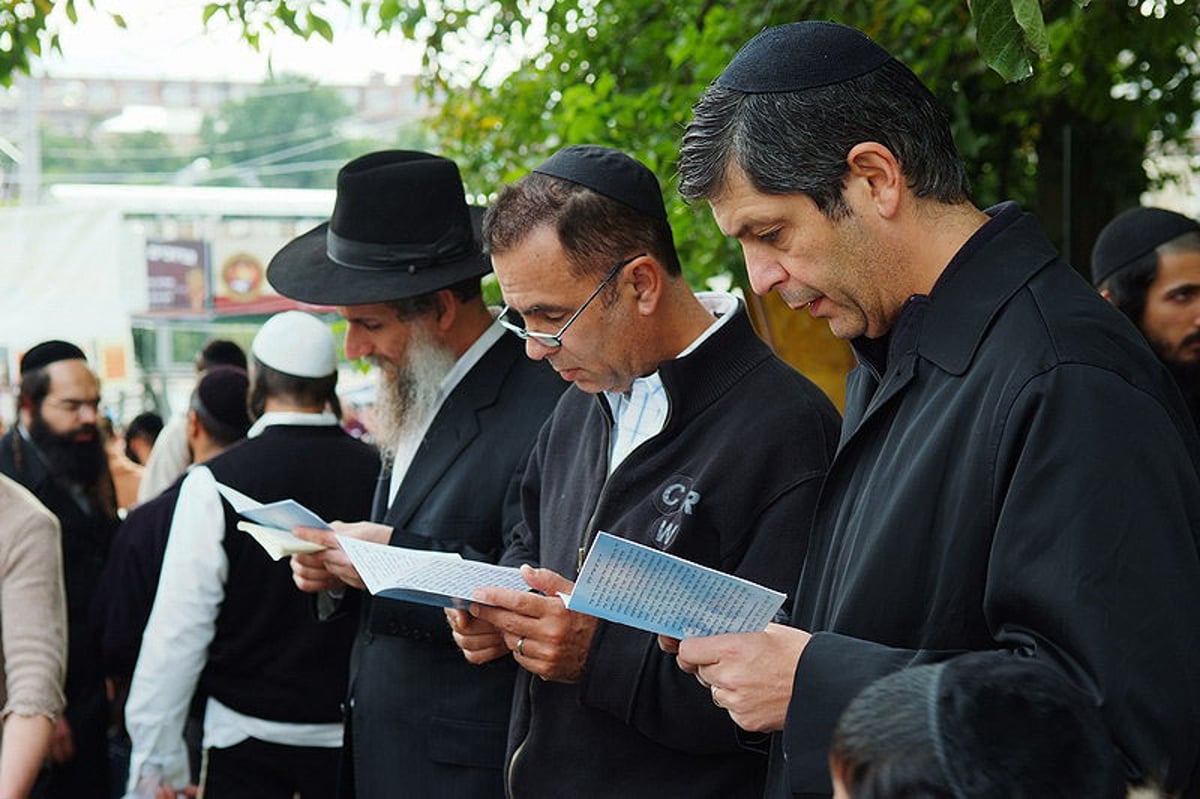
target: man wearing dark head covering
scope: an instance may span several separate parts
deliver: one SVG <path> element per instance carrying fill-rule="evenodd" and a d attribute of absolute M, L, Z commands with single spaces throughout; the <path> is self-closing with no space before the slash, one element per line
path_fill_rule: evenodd
<path fill-rule="evenodd" d="M 163 557 L 183 475 L 172 486 L 130 512 L 117 532 L 101 584 L 100 601 L 96 604 L 97 626 L 100 633 L 104 672 L 113 685 L 118 703 L 126 696 L 158 584 Z M 187 441 L 195 465 L 204 463 L 244 437 L 251 424 L 247 409 L 248 376 L 242 368 L 223 366 L 207 370 L 193 391 L 187 414 Z"/>
<path fill-rule="evenodd" d="M 921 796 L 930 799 L 1057 799 L 1125 799 L 1127 792 L 1123 771 L 1099 712 L 1089 697 L 1038 660 L 991 652 L 980 652 L 889 674 L 859 693 L 842 715 L 834 732 L 830 761 L 836 795 L 856 799 Z"/>
<path fill-rule="evenodd" d="M 156 496 L 180 477 L 193 459 L 187 445 L 187 413 L 179 413 L 172 416 L 157 436 L 138 489 L 138 502 L 144 502 Z M 223 366 L 231 366 L 245 370 L 247 366 L 246 354 L 237 343 L 227 339 L 213 339 L 206 342 L 194 358 L 194 369 L 198 382 L 208 369 Z"/>
<path fill-rule="evenodd" d="M 1180 214 L 1160 208 L 1135 208 L 1118 215 L 1101 232 L 1092 251 L 1092 281 L 1099 291 L 1138 326 L 1154 351 L 1172 373 L 1183 392 L 1194 420 L 1200 425 L 1200 222 Z"/>
<path fill-rule="evenodd" d="M 447 159 L 421 152 L 376 152 L 351 161 L 340 172 L 332 220 L 288 244 L 271 262 L 267 278 L 281 294 L 303 301 L 334 305 L 346 320 L 345 352 L 380 368 L 373 432 L 386 457 L 369 523 L 335 524 L 336 532 L 396 546 L 454 552 L 471 559 L 495 562 L 520 515 L 516 489 L 533 440 L 562 389 L 552 370 L 523 359 L 519 342 L 506 336 L 482 298 L 480 278 L 491 269 L 477 242 L 457 166 Z M 503 797 L 501 770 L 515 668 L 510 660 L 478 671 L 455 649 L 442 610 L 381 597 L 367 597 L 354 647 L 343 768 L 343 796 L 369 799 L 397 796 Z M 363 582 L 329 532 L 312 530 L 301 533 L 332 547 L 328 551 L 292 557 L 296 586 L 319 593 L 319 606 L 333 594 L 357 595 Z"/>
<path fill-rule="evenodd" d="M 159 414 L 149 411 L 138 414 L 132 419 L 124 430 L 125 445 L 125 454 L 133 462 L 144 466 L 148 461 L 156 440 L 162 431 L 163 427 L 163 420 Z"/>
<path fill-rule="evenodd" d="M 21 382 L 18 397 L 18 423 L 0 441 L 0 472 L 21 483 L 57 516 L 62 528 L 63 569 L 67 600 L 68 629 L 67 708 L 56 724 L 50 752 L 51 768 L 47 797 L 97 796 L 108 779 L 106 731 L 108 710 L 95 636 L 90 619 L 91 608 L 117 524 L 115 493 L 98 427 L 99 382 L 87 364 L 83 351 L 71 343 L 54 340 L 40 343 L 29 350 L 20 361 Z"/>
<path fill-rule="evenodd" d="M 851 340 L 860 364 L 849 376 L 845 421 L 838 453 L 824 485 L 790 626 L 772 625 L 763 633 L 687 640 L 679 646 L 679 664 L 698 673 L 743 728 L 773 735 L 771 796 L 828 795 L 827 746 L 838 713 L 864 685 L 892 671 L 974 650 L 1020 651 L 1063 671 L 1099 708 L 1134 781 L 1151 780 L 1175 792 L 1194 784 L 1200 761 L 1200 557 L 1200 446 L 1178 392 L 1137 333 L 1059 257 L 1033 218 L 1009 202 L 983 212 L 972 205 L 945 113 L 917 77 L 861 32 L 829 22 L 801 22 L 765 30 L 746 45 L 698 101 L 680 153 L 680 186 L 686 198 L 708 200 L 719 227 L 742 245 L 752 286 L 828 322 L 835 335 Z"/>
<path fill-rule="evenodd" d="M 499 195 L 485 222 L 485 233 L 508 308 L 500 322 L 524 342 L 528 357 L 550 363 L 571 385 L 538 438 L 521 490 L 524 517 L 502 562 L 527 565 L 525 579 L 542 595 L 491 588 L 478 593 L 470 615 L 452 613 L 456 636 L 470 661 L 489 664 L 510 654 L 521 667 L 508 745 L 507 782 L 512 796 L 761 797 L 767 759 L 740 744 L 735 726 L 703 687 L 675 668 L 651 634 L 566 610 L 558 593 L 571 591 L 584 556 L 601 529 L 785 592 L 795 586 L 806 549 L 808 523 L 837 438 L 837 412 L 816 386 L 778 360 L 754 333 L 742 303 L 727 293 L 694 294 L 683 277 L 658 180 L 646 166 L 616 149 L 587 145 L 563 148 Z"/>
<path fill-rule="evenodd" d="M 290 310 L 270 318 L 255 336 L 249 395 L 255 421 L 242 441 L 190 470 L 180 486 L 162 561 L 161 576 L 133 675 L 125 716 L 131 744 L 129 791 L 189 784 L 189 764 L 183 734 L 190 699 L 198 689 L 205 695 L 202 787 L 213 797 L 333 799 L 342 737 L 340 704 L 345 692 L 349 647 L 355 630 L 351 618 L 322 625 L 313 617 L 309 601 L 292 587 L 288 563 L 271 560 L 250 536 L 237 529 L 237 510 L 291 498 L 327 519 L 352 518 L 367 511 L 378 460 L 375 451 L 341 431 L 336 414 L 337 348 L 328 326 L 309 314 Z M 192 420 L 226 418 L 225 428 L 241 427 L 231 408 L 206 388 L 194 396 Z"/>

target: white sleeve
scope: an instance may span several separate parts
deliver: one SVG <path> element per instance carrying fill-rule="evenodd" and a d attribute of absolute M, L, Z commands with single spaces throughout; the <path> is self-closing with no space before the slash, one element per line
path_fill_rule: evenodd
<path fill-rule="evenodd" d="M 187 440 L 187 414 L 172 416 L 156 439 L 139 485 L 137 501 L 141 504 L 153 498 L 170 486 L 185 470 L 191 461 Z"/>
<path fill-rule="evenodd" d="M 156 766 L 171 785 L 179 789 L 189 783 L 188 757 L 183 732 L 190 701 L 207 658 L 228 574 L 228 561 L 222 545 L 225 529 L 222 505 L 214 477 L 207 468 L 197 467 L 185 478 L 176 504 L 157 593 L 145 632 L 126 707 L 126 724 L 132 743 L 128 788 L 132 793 L 145 766 Z"/>

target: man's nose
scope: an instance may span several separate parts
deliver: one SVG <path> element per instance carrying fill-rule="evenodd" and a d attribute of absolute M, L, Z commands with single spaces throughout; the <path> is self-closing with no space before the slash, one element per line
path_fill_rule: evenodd
<path fill-rule="evenodd" d="M 542 360 L 556 353 L 561 348 L 549 346 L 534 338 L 529 338 L 525 340 L 526 355 L 532 360 L 537 361 Z"/>
<path fill-rule="evenodd" d="M 347 358 L 352 360 L 365 357 L 371 354 L 369 339 L 357 332 L 353 326 L 348 326 L 345 334 L 344 343 L 344 348 Z"/>
<path fill-rule="evenodd" d="M 748 276 L 753 290 L 757 295 L 764 296 L 769 294 L 772 289 L 786 282 L 787 274 L 777 263 L 744 247 L 744 254 Z"/>

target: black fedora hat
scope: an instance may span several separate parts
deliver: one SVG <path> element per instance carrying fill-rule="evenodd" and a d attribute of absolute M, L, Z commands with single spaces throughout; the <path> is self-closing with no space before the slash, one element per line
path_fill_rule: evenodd
<path fill-rule="evenodd" d="M 331 219 L 285 245 L 272 259 L 267 270 L 267 279 L 280 294 L 304 302 L 327 305 L 355 305 L 389 301 L 430 293 L 491 270 L 489 259 L 482 253 L 456 164 L 446 158 L 415 151 L 380 151 L 363 156 L 346 164 L 338 173 L 336 199 Z"/>

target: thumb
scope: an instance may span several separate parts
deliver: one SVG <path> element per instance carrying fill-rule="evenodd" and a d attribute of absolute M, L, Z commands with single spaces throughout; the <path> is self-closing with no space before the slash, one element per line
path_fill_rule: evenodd
<path fill-rule="evenodd" d="M 322 545 L 328 548 L 335 549 L 340 548 L 333 532 L 334 531 L 301 526 L 293 527 L 292 533 L 304 540 Z"/>
<path fill-rule="evenodd" d="M 551 570 L 542 568 L 535 568 L 526 564 L 521 566 L 521 576 L 530 587 L 549 596 L 556 596 L 560 593 L 572 593 L 574 583 L 566 578 Z"/>

